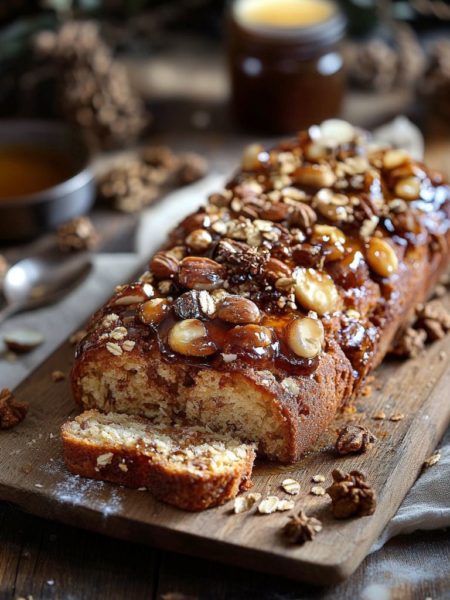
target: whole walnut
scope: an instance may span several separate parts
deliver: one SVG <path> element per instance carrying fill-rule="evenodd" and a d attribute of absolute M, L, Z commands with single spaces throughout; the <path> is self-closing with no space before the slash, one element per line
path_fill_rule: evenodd
<path fill-rule="evenodd" d="M 352 517 L 359 517 L 371 515 L 375 511 L 376 505 L 376 496 L 375 492 L 367 482 L 364 475 L 358 471 L 352 471 L 346 474 L 336 468 L 332 474 L 334 480 L 332 485 L 326 489 L 332 500 L 332 511 L 335 518 L 340 519 L 344 519 Z"/>

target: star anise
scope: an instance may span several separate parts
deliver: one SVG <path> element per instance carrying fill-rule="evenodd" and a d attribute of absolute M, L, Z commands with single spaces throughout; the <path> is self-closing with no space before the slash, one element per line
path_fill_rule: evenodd
<path fill-rule="evenodd" d="M 346 424 L 338 433 L 338 437 L 335 446 L 336 450 L 340 455 L 344 455 L 352 453 L 362 453 L 369 449 L 373 444 L 375 442 L 376 438 L 369 430 L 361 426 L 350 424 Z"/>
<path fill-rule="evenodd" d="M 315 536 L 318 533 L 322 530 L 322 525 L 321 521 L 313 517 L 308 517 L 301 509 L 298 515 L 291 515 L 283 530 L 285 537 L 292 543 L 301 545 L 308 541 L 311 541 Z"/>
<path fill-rule="evenodd" d="M 13 427 L 23 421 L 28 411 L 29 406 L 28 403 L 17 400 L 8 388 L 3 388 L 0 393 L 0 429 L 8 429 Z"/>
<path fill-rule="evenodd" d="M 336 468 L 332 474 L 334 480 L 332 485 L 326 489 L 332 500 L 332 511 L 335 518 L 342 519 L 353 517 L 359 517 L 371 515 L 375 511 L 376 505 L 376 495 L 370 484 L 367 483 L 364 475 L 358 471 L 352 471 L 346 474 Z"/>

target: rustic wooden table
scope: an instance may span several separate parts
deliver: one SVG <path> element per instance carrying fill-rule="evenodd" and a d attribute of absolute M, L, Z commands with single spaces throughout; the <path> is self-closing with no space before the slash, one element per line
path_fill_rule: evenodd
<path fill-rule="evenodd" d="M 319 599 L 363 599 L 367 600 L 440 599 L 449 598 L 449 578 L 450 540 L 446 531 L 422 532 L 394 539 L 378 552 L 369 556 L 350 580 L 330 589 L 320 589 L 239 569 L 111 539 L 28 515 L 11 506 L 0 503 L 0 600 L 23 598 L 37 600 L 55 598 L 79 600 L 153 598 L 164 600 L 240 598 Z M 203 76 L 195 80 L 190 99 L 177 99 L 180 89 L 163 89 L 175 98 L 171 101 L 155 101 L 156 116 L 151 143 L 168 143 L 176 149 L 194 149 L 210 157 L 214 171 L 227 173 L 236 165 L 242 145 L 253 137 L 234 132 L 224 107 L 223 94 L 225 89 L 223 79 L 216 73 L 217 63 L 209 62 L 203 67 Z M 411 108 L 409 94 L 404 91 L 380 98 L 352 95 L 348 100 L 343 114 L 358 125 L 373 126 Z M 101 251 L 130 251 L 133 247 L 133 231 L 139 219 L 135 216 L 124 216 L 96 208 L 93 218 L 102 235 Z M 433 123 L 426 123 L 427 161 L 450 174 L 450 145 L 448 132 Z M 46 236 L 37 242 L 5 249 L 6 256 L 12 261 L 51 242 L 51 236 Z M 154 66 L 175 71 L 178 56 L 169 62 L 165 60 Z"/>

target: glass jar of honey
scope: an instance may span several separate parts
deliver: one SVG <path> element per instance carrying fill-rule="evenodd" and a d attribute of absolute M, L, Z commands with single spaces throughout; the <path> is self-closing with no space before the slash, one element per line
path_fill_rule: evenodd
<path fill-rule="evenodd" d="M 248 130 L 275 134 L 290 133 L 339 114 L 344 90 L 343 61 L 339 46 L 345 32 L 345 21 L 336 3 L 331 0 L 235 0 L 229 7 L 229 43 L 228 54 L 231 85 L 231 98 L 233 111 L 240 125 Z"/>

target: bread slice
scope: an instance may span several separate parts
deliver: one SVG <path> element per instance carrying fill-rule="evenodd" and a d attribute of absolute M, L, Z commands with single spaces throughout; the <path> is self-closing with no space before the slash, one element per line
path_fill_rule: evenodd
<path fill-rule="evenodd" d="M 213 434 L 202 427 L 183 427 L 154 423 L 148 419 L 115 413 L 103 414 L 95 410 L 90 410 L 65 423 L 62 428 L 65 463 L 74 474 L 96 479 L 109 481 L 133 488 L 146 487 L 157 499 L 189 511 L 197 511 L 222 504 L 236 496 L 238 492 L 249 487 L 255 452 L 253 445 L 244 444 L 229 436 Z"/>

